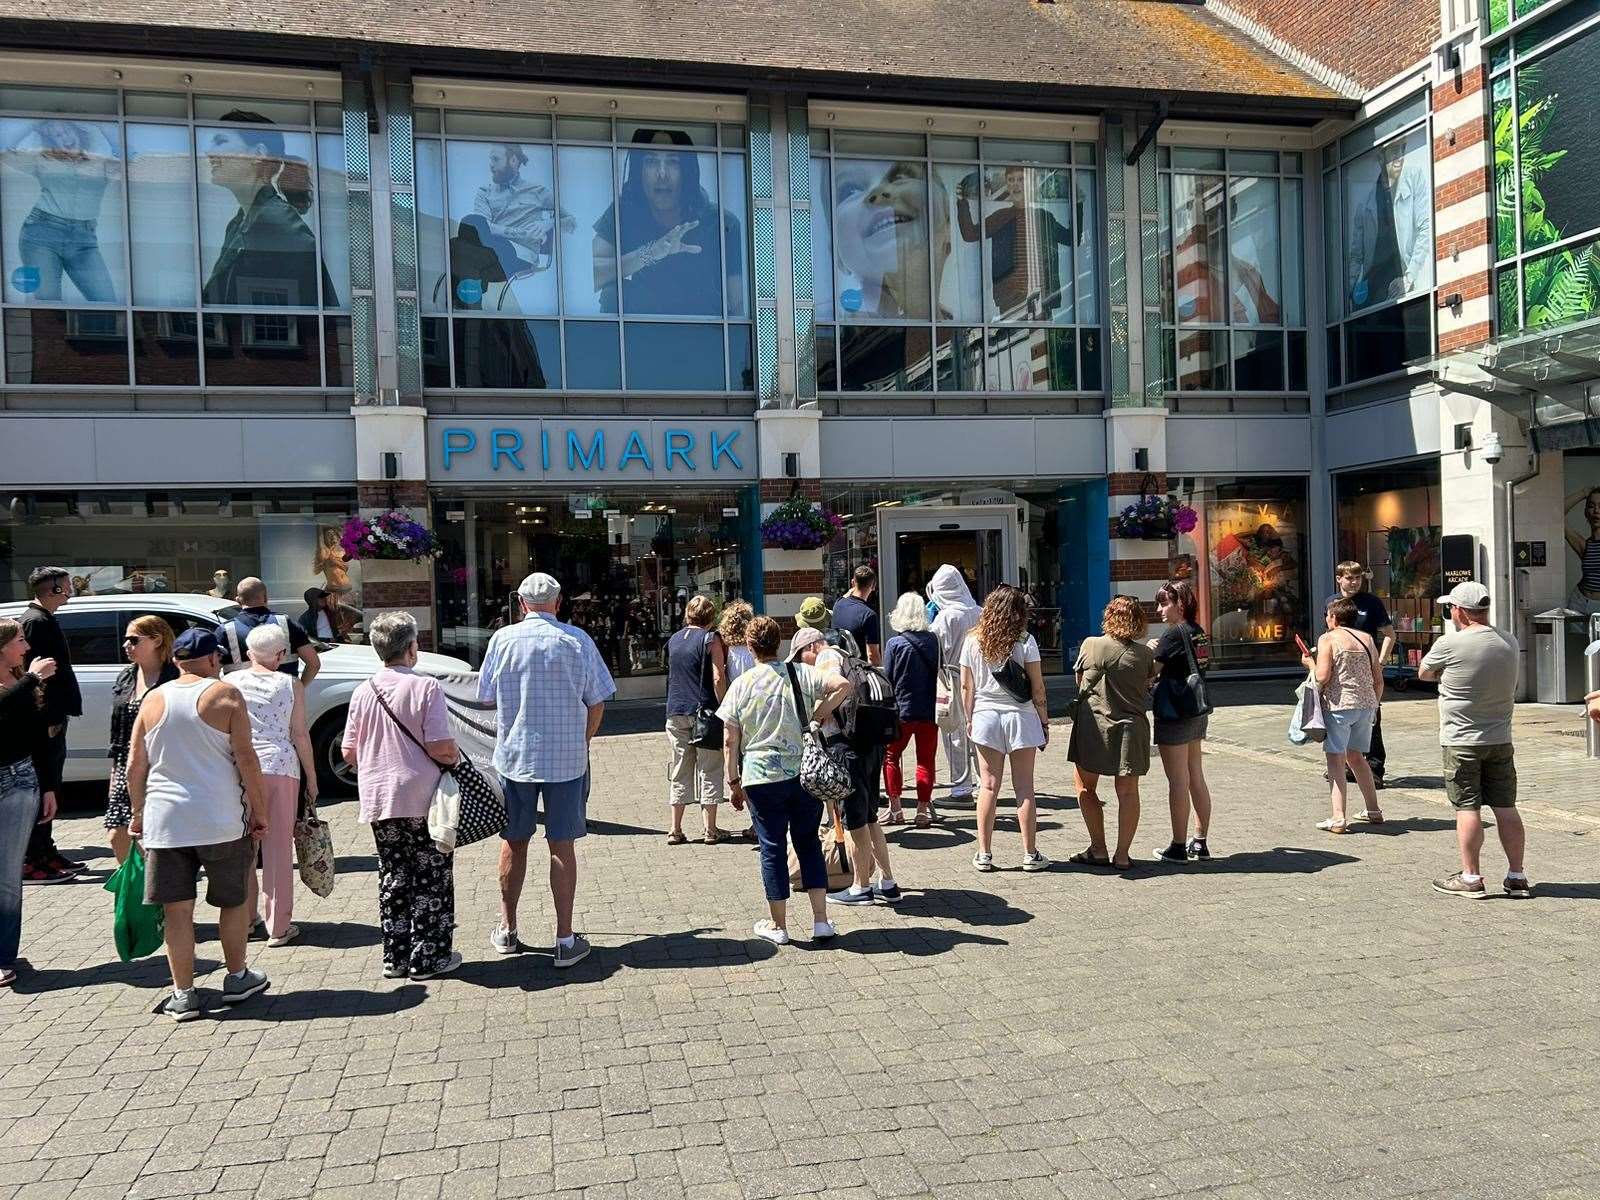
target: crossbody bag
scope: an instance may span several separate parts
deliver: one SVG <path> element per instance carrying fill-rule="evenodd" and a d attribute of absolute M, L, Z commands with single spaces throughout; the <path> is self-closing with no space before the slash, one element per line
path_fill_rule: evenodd
<path fill-rule="evenodd" d="M 694 712 L 690 743 L 699 748 L 720 751 L 724 743 L 724 730 L 723 723 L 714 706 L 699 705 Z M 706 632 L 701 645 L 701 667 L 700 671 L 702 694 L 714 696 L 714 683 L 709 652 L 709 644 L 714 633 Z"/>
<path fill-rule="evenodd" d="M 845 759 L 843 746 L 827 746 L 805 709 L 795 664 L 789 663 L 787 670 L 795 710 L 802 732 L 803 748 L 799 780 L 806 792 L 826 804 L 839 804 L 854 791 L 854 782 Z"/>
<path fill-rule="evenodd" d="M 498 835 L 506 829 L 508 817 L 503 795 L 491 778 L 463 753 L 454 764 L 441 764 L 429 754 L 423 741 L 398 717 L 375 685 L 368 683 L 378 703 L 406 738 L 419 748 L 440 771 L 440 781 L 429 807 L 428 830 L 438 849 L 443 853 Z"/>

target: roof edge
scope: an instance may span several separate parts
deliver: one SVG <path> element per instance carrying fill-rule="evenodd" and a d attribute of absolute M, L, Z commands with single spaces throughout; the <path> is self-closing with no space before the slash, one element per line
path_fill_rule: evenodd
<path fill-rule="evenodd" d="M 1367 91 L 1358 82 L 1326 65 L 1316 58 L 1273 32 L 1260 22 L 1234 10 L 1221 0 L 1202 0 L 1204 9 L 1269 52 L 1286 61 L 1347 98 L 1359 100 Z"/>

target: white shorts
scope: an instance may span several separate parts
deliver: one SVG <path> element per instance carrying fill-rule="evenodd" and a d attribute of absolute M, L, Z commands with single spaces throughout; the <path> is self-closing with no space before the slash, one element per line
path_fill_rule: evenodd
<path fill-rule="evenodd" d="M 1036 709 L 1030 706 L 1022 710 L 979 709 L 973 714 L 971 739 L 974 744 L 1005 753 L 1027 748 L 1041 748 L 1045 742 L 1043 727 Z"/>

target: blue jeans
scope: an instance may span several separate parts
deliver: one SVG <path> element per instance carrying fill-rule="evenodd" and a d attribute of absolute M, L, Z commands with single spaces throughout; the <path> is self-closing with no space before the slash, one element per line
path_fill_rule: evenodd
<path fill-rule="evenodd" d="M 37 779 L 31 759 L 0 766 L 0 969 L 12 969 L 19 949 L 22 911 L 22 874 L 25 850 L 29 836 L 40 815 L 40 796 Z"/>
<path fill-rule="evenodd" d="M 786 901 L 791 893 L 786 844 L 791 838 L 801 868 L 802 885 L 807 889 L 826 888 L 828 875 L 818 832 L 823 804 L 803 789 L 797 777 L 772 783 L 746 785 L 750 814 L 759 845 L 763 883 L 768 901 Z"/>
<path fill-rule="evenodd" d="M 23 263 L 39 270 L 39 286 L 28 298 L 32 300 L 61 301 L 61 280 L 64 272 L 79 290 L 85 302 L 116 302 L 119 298 L 101 252 L 95 222 L 66 219 L 35 209 L 30 212 L 19 233 L 18 252 Z"/>

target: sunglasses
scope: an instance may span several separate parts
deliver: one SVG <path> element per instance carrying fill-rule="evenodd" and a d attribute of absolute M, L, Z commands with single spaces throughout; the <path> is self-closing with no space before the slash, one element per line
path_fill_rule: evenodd
<path fill-rule="evenodd" d="M 147 635 L 131 635 L 124 638 L 122 643 L 124 646 L 135 645 L 144 640 Z"/>

